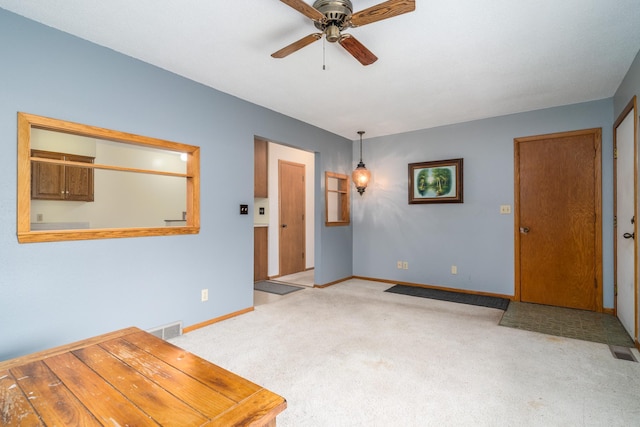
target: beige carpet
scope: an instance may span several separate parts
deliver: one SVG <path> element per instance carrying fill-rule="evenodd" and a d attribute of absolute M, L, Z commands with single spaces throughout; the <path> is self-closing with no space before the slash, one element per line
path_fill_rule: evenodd
<path fill-rule="evenodd" d="M 278 427 L 401 426 L 637 426 L 640 419 L 640 364 L 614 359 L 607 345 L 498 326 L 503 311 L 499 310 L 388 293 L 388 284 L 358 280 L 351 280 L 325 289 L 309 288 L 271 300 L 250 313 L 209 326 L 170 341 L 287 398 L 289 408 L 278 417 Z"/>

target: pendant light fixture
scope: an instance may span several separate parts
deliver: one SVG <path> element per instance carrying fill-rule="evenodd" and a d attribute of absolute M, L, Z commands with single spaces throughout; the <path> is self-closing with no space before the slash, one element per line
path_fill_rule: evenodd
<path fill-rule="evenodd" d="M 369 182 L 370 178 L 370 171 L 367 170 L 362 160 L 362 136 L 366 131 L 358 131 L 360 138 L 360 161 L 357 166 L 357 167 L 352 173 L 352 179 L 354 183 L 359 194 L 362 196 Z"/>

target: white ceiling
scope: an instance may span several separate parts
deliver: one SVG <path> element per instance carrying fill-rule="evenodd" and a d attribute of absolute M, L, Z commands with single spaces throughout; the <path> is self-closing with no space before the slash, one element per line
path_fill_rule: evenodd
<path fill-rule="evenodd" d="M 170 71 L 206 85 L 356 141 L 356 130 L 366 130 L 365 138 L 391 134 L 513 113 L 612 97 L 640 48 L 640 0 L 416 0 L 416 11 L 346 31 L 353 35 L 380 59 L 365 68 L 338 45 L 319 41 L 283 59 L 272 59 L 269 54 L 317 30 L 309 19 L 278 0 L 0 0 L 0 7 Z M 383 0 L 352 0 L 355 12 L 374 5 Z M 326 67 L 323 71 L 323 49 Z"/>

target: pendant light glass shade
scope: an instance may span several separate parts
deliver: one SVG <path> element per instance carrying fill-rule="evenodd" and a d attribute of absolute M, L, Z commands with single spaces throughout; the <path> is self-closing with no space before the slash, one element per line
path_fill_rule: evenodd
<path fill-rule="evenodd" d="M 362 196 L 369 182 L 370 178 L 370 171 L 366 169 L 365 165 L 362 160 L 362 135 L 366 132 L 362 131 L 357 131 L 360 136 L 360 161 L 356 169 L 352 173 L 352 179 L 354 183 L 359 194 Z"/>
<path fill-rule="evenodd" d="M 362 195 L 367 187 L 370 177 L 370 171 L 367 170 L 364 163 L 360 162 L 357 167 L 352 173 L 352 179 L 356 187 L 357 191 Z"/>

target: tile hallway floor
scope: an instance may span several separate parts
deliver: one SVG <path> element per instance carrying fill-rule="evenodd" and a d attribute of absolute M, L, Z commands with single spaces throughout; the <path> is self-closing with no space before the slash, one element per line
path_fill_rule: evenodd
<path fill-rule="evenodd" d="M 295 273 L 285 276 L 276 277 L 269 280 L 276 282 L 312 287 L 314 286 L 314 269 L 310 269 L 301 272 Z"/>

